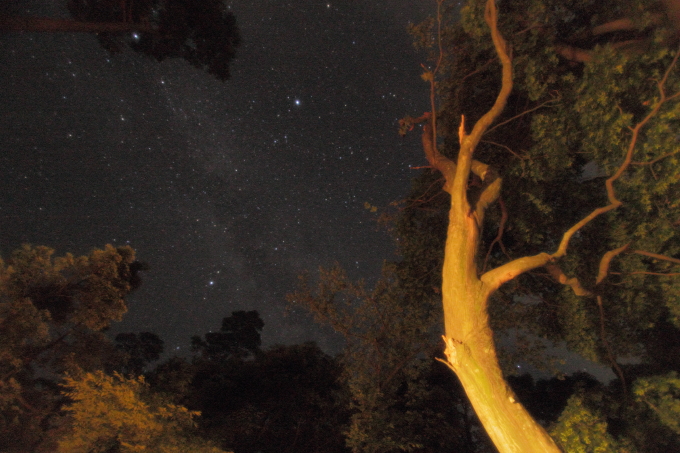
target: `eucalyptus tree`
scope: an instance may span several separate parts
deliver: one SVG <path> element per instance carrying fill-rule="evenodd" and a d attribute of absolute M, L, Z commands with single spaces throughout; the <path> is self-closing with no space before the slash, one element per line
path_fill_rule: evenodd
<path fill-rule="evenodd" d="M 422 143 L 429 169 L 418 178 L 398 217 L 396 232 L 404 260 L 396 266 L 414 276 L 408 284 L 421 287 L 422 305 L 413 299 L 416 314 L 440 296 L 443 306 L 445 363 L 455 372 L 487 433 L 500 452 L 560 451 L 558 445 L 568 451 L 632 451 L 637 448 L 653 451 L 665 442 L 677 446 L 677 430 L 678 362 L 662 350 L 678 343 L 680 322 L 679 164 L 680 78 L 678 67 L 677 2 L 526 0 L 496 4 L 492 1 L 469 0 L 455 20 L 441 1 L 436 18 L 413 28 L 418 43 L 431 51 L 432 61 L 422 77 L 431 84 L 431 110 L 418 118 L 406 117 L 401 123 L 403 133 L 422 123 Z M 527 333 L 526 350 L 538 350 L 544 339 L 562 345 L 586 358 L 610 366 L 618 378 L 605 396 L 576 391 L 556 424 L 546 428 L 535 420 L 505 381 L 498 339 L 503 332 Z M 314 295 L 310 290 L 296 297 L 333 322 L 339 302 L 334 297 L 342 288 L 326 284 Z"/>

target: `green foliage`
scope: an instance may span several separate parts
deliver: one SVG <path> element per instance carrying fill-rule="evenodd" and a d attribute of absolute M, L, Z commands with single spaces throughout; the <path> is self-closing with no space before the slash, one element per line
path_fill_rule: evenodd
<path fill-rule="evenodd" d="M 641 401 L 647 404 L 656 414 L 662 423 L 677 434 L 680 434 L 680 379 L 677 372 L 672 372 L 665 375 L 638 379 L 635 383 L 633 390 L 637 401 Z"/>
<path fill-rule="evenodd" d="M 46 434 L 53 428 L 58 410 L 63 400 L 57 384 L 65 371 L 75 369 L 94 370 L 117 364 L 119 359 L 113 346 L 101 331 L 109 326 L 112 321 L 121 319 L 127 309 L 124 298 L 139 284 L 138 271 L 146 267 L 135 260 L 134 250 L 129 247 L 115 248 L 109 245 L 104 250 L 93 250 L 89 255 L 77 257 L 70 254 L 60 257 L 53 257 L 54 251 L 47 247 L 34 247 L 26 245 L 16 251 L 5 261 L 0 262 L 0 450 L 9 452 L 50 450 L 54 439 Z"/>
<path fill-rule="evenodd" d="M 497 336 L 521 330 L 528 362 L 545 362 L 540 346 L 547 340 L 616 370 L 621 376 L 605 390 L 599 388 L 600 400 L 574 397 L 554 431 L 572 451 L 672 451 L 679 438 L 656 421 L 641 404 L 622 405 L 635 379 L 680 370 L 674 351 L 680 351 L 679 219 L 680 157 L 677 150 L 680 113 L 680 68 L 676 65 L 677 27 L 667 16 L 662 3 L 638 1 L 523 0 L 499 3 L 499 26 L 512 50 L 515 85 L 506 108 L 475 150 L 474 158 L 492 167 L 504 179 L 500 202 L 487 211 L 477 263 L 480 273 L 519 257 L 554 252 L 566 231 L 597 208 L 611 203 L 604 181 L 616 174 L 631 150 L 630 163 L 611 186 L 622 206 L 589 222 L 571 238 L 566 256 L 555 262 L 567 278 L 576 278 L 592 295 L 580 296 L 544 269 L 536 269 L 506 284 L 491 298 L 490 323 Z M 356 411 L 347 437 L 357 451 L 410 450 L 427 443 L 402 422 L 419 413 L 404 410 L 423 396 L 424 357 L 437 348 L 440 277 L 449 203 L 438 175 L 427 169 L 415 179 L 409 196 L 400 204 L 393 230 L 402 260 L 386 264 L 383 279 L 372 289 L 349 282 L 340 269 L 321 270 L 317 289 L 306 280 L 289 300 L 307 307 L 321 320 L 346 336 L 348 347 L 343 358 Z M 434 81 L 439 96 L 438 133 L 440 152 L 453 159 L 458 153 L 458 129 L 463 113 L 469 127 L 494 104 L 500 83 L 500 68 L 484 19 L 485 0 L 469 0 L 462 9 L 457 23 L 454 2 L 445 2 L 441 36 L 437 36 L 437 18 L 409 27 L 417 47 L 426 51 L 432 67 L 438 59 L 439 37 L 445 53 Z M 629 248 L 613 258 L 602 279 L 596 281 L 604 254 L 627 244 Z M 400 123 L 402 134 L 413 128 L 415 120 L 409 116 Z M 481 183 L 473 177 L 468 182 L 470 194 Z M 634 358 L 637 365 L 623 365 L 623 358 Z M 419 396 L 405 404 L 405 394 Z"/>
<path fill-rule="evenodd" d="M 583 400 L 577 396 L 572 396 L 556 424 L 549 432 L 563 450 L 570 453 L 623 453 L 636 451 L 613 438 L 607 431 L 607 423 L 602 416 L 594 412 L 585 405 Z"/>
<path fill-rule="evenodd" d="M 65 381 L 65 394 L 72 402 L 64 408 L 69 415 L 67 425 L 63 428 L 65 432 L 59 441 L 59 452 L 78 453 L 119 451 L 123 453 L 141 452 L 168 453 L 194 452 L 219 453 L 223 451 L 208 443 L 191 437 L 189 433 L 194 427 L 194 418 L 201 414 L 150 396 L 143 377 L 133 378 L 126 378 L 119 374 L 109 376 L 100 371 L 93 373 L 84 373 L 78 377 L 68 377 Z"/>

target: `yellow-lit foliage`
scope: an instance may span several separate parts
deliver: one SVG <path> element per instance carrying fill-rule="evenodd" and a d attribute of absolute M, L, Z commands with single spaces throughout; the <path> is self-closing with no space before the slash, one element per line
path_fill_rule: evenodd
<path fill-rule="evenodd" d="M 596 413 L 586 405 L 580 396 L 572 396 L 556 424 L 551 428 L 550 433 L 564 451 L 572 453 L 627 453 L 635 450 L 625 442 L 619 442 L 607 432 L 607 423 L 601 415 Z"/>
<path fill-rule="evenodd" d="M 143 377 L 128 378 L 116 373 L 112 377 L 100 371 L 93 373 L 83 373 L 78 377 L 68 377 L 64 385 L 65 389 L 64 394 L 73 401 L 66 409 L 69 414 L 68 428 L 58 443 L 60 452 L 68 453 L 105 452 L 117 446 L 122 453 L 143 452 L 166 453 L 196 452 L 205 453 L 224 453 L 204 440 L 189 436 L 189 431 L 194 425 L 193 418 L 201 414 L 189 410 L 182 406 L 167 403 L 150 395 Z"/>

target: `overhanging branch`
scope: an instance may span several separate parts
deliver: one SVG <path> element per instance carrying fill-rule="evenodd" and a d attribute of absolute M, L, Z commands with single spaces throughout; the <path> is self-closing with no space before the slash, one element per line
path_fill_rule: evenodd
<path fill-rule="evenodd" d="M 144 24 L 125 22 L 85 22 L 67 19 L 24 17 L 17 16 L 15 17 L 0 17 L 0 31 L 27 32 L 59 32 L 106 33 L 123 33 L 135 31 L 145 33 L 158 33 L 158 31 L 149 24 Z"/>

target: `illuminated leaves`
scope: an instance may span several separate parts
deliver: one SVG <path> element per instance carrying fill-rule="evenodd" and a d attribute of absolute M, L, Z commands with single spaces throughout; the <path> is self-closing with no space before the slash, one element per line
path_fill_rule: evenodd
<path fill-rule="evenodd" d="M 635 451 L 621 444 L 607 432 L 607 423 L 604 418 L 587 407 L 582 398 L 573 395 L 569 400 L 567 406 L 561 414 L 557 423 L 549 432 L 564 451 L 571 453 L 631 453 Z"/>
<path fill-rule="evenodd" d="M 178 453 L 190 451 L 204 453 L 220 453 L 221 450 L 205 442 L 190 438 L 186 433 L 194 427 L 194 419 L 200 413 L 189 411 L 184 407 L 166 403 L 148 395 L 147 388 L 143 377 L 129 379 L 117 374 L 109 376 L 100 371 L 93 373 L 84 373 L 78 378 L 68 377 L 65 382 L 65 393 L 73 402 L 65 408 L 69 418 L 66 433 L 59 441 L 59 451 L 66 453 L 104 453 L 116 448 L 122 453 L 143 452 L 166 453 Z"/>
<path fill-rule="evenodd" d="M 44 432 L 55 417 L 60 398 L 55 382 L 65 370 L 81 369 L 90 370 L 112 365 L 114 349 L 110 342 L 100 331 L 116 320 L 120 320 L 127 309 L 124 298 L 138 283 L 137 271 L 144 267 L 135 260 L 134 250 L 129 247 L 116 248 L 109 245 L 102 250 L 94 250 L 89 255 L 77 257 L 70 254 L 54 258 L 54 250 L 47 247 L 25 245 L 0 262 L 0 451 L 28 451 L 43 443 L 48 450 L 53 439 Z"/>
<path fill-rule="evenodd" d="M 675 371 L 665 375 L 646 378 L 641 378 L 636 381 L 633 391 L 637 400 L 645 403 L 650 409 L 654 411 L 662 423 L 677 434 L 680 434 L 680 379 Z"/>

